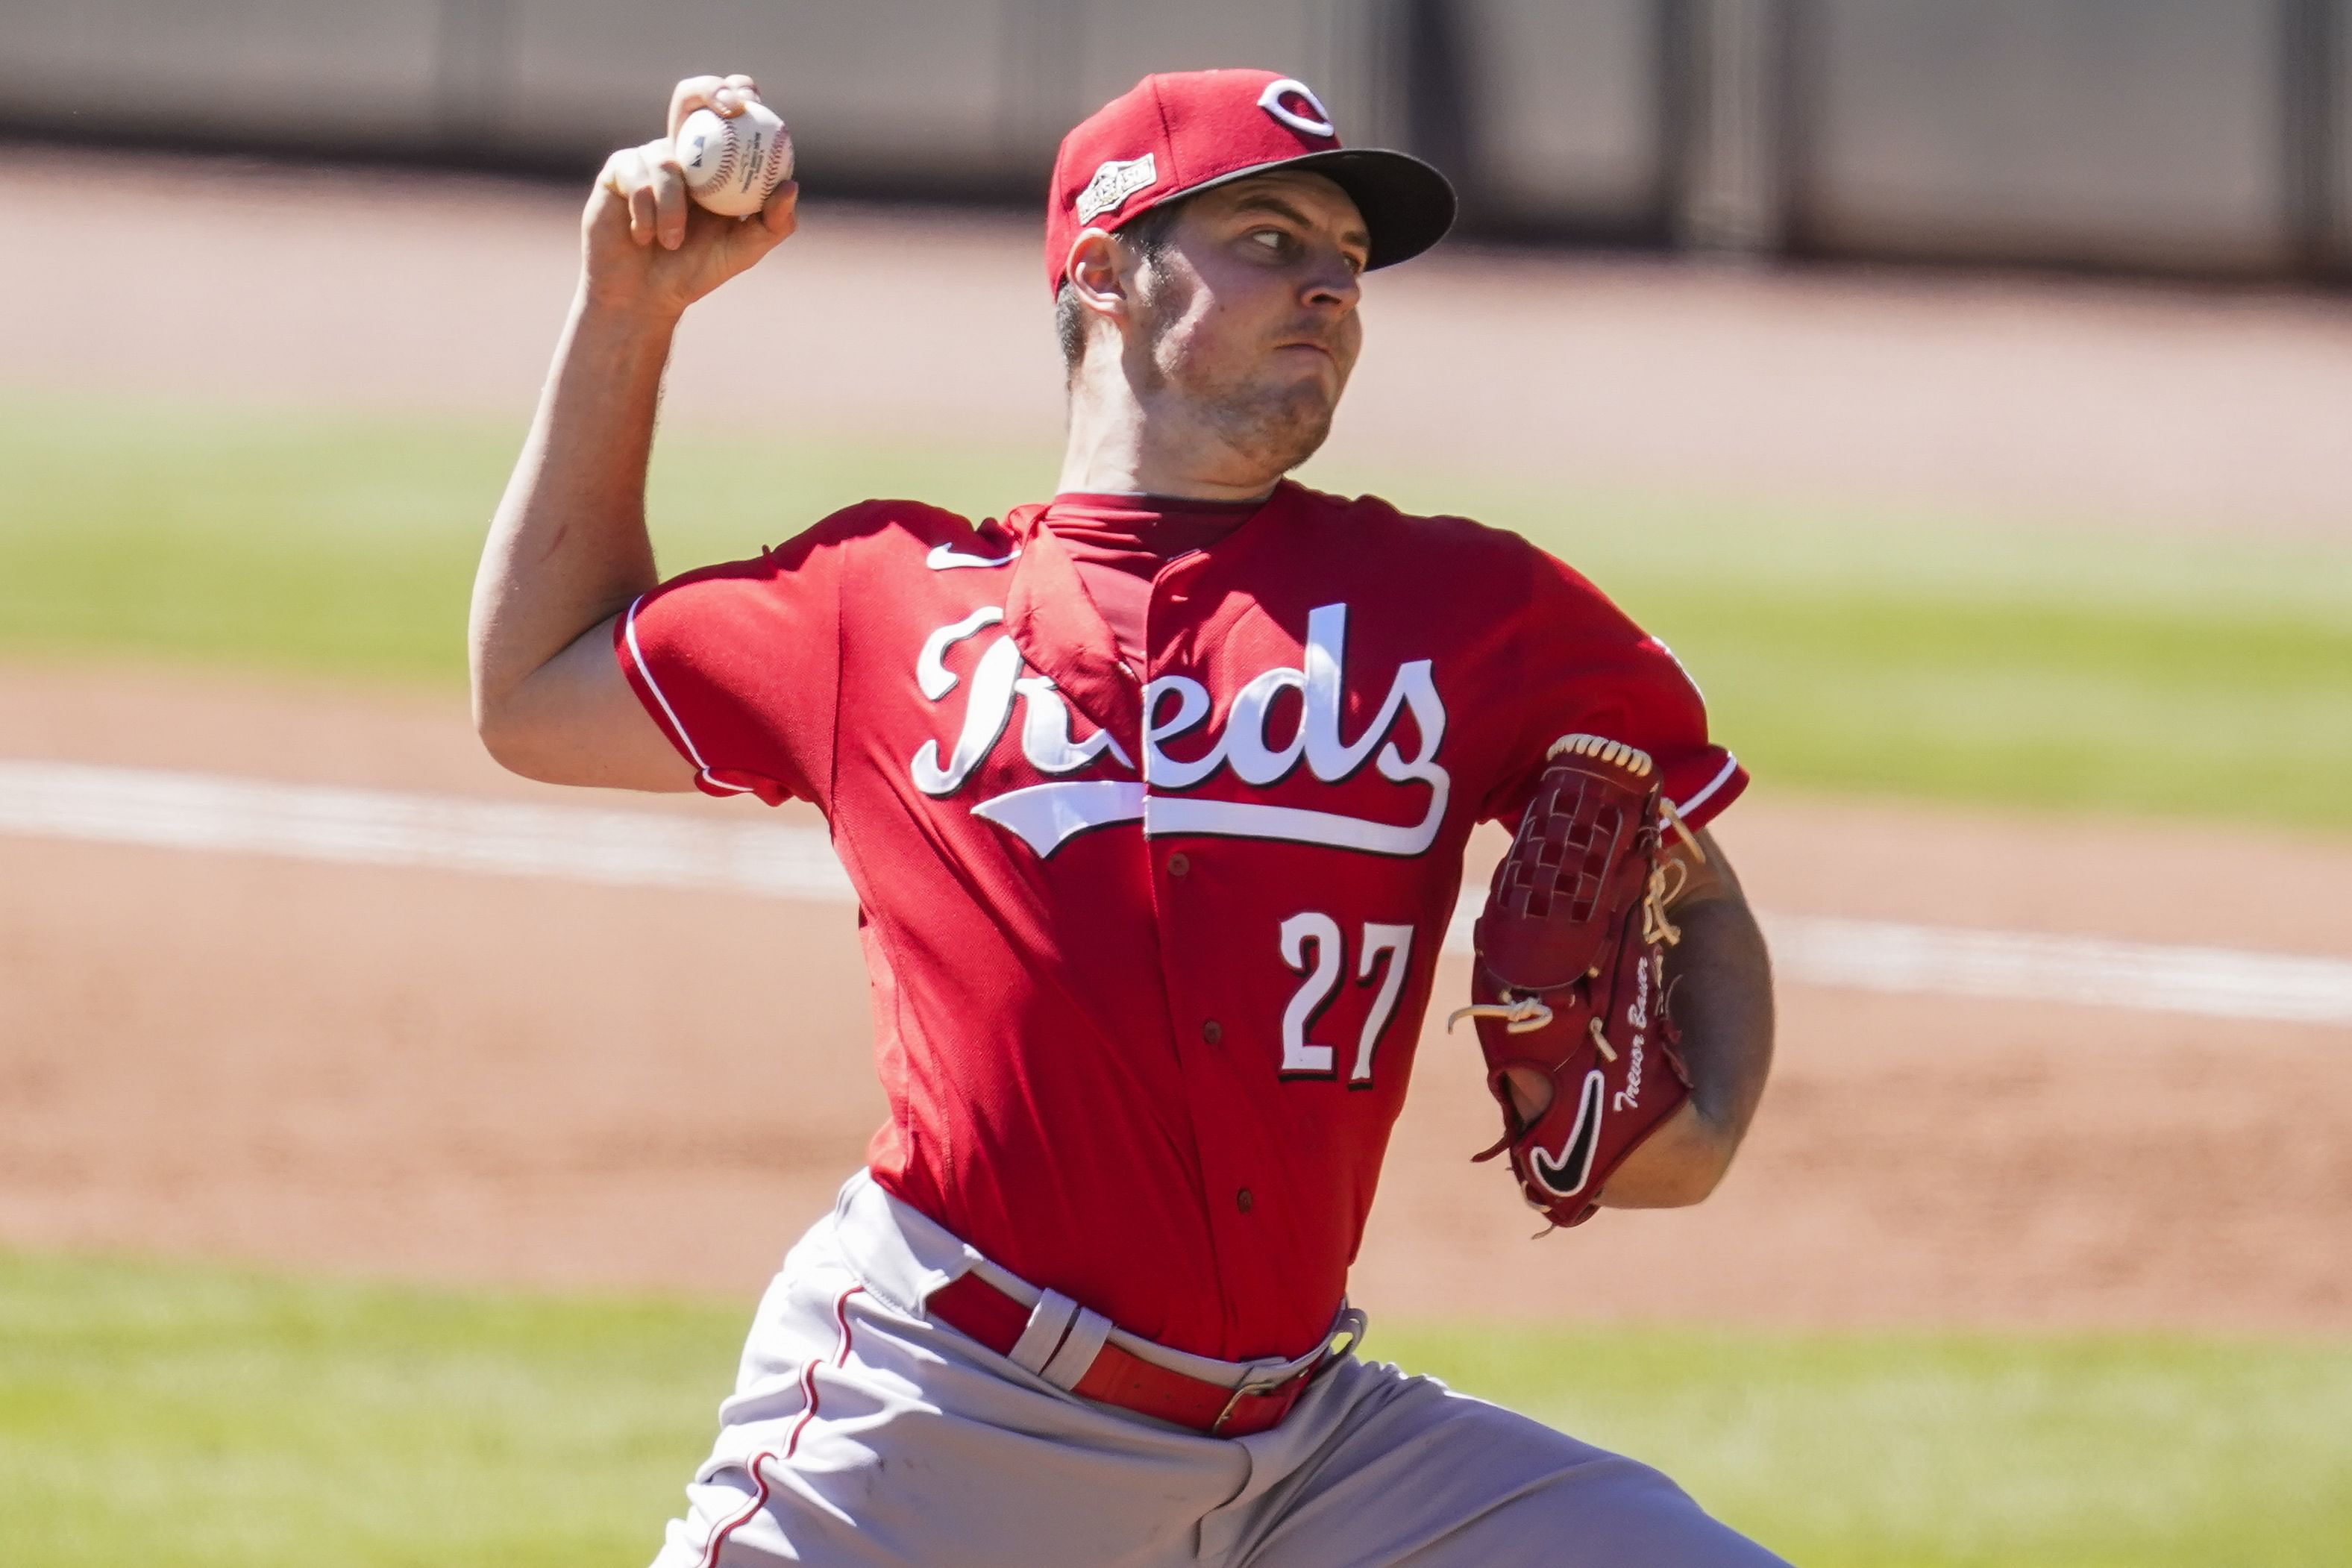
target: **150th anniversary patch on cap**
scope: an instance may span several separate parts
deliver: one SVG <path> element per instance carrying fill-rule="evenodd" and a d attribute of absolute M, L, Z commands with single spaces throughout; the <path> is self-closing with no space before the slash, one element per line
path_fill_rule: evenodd
<path fill-rule="evenodd" d="M 1124 161 L 1113 160 L 1103 163 L 1076 199 L 1074 211 L 1080 225 L 1087 224 L 1100 215 L 1122 205 L 1130 196 L 1149 189 L 1158 179 L 1156 154 L 1148 153 L 1138 158 Z"/>
<path fill-rule="evenodd" d="M 1111 231 L 1173 198 L 1278 168 L 1306 169 L 1330 178 L 1353 199 L 1370 234 L 1370 268 L 1407 260 L 1437 242 L 1453 222 L 1456 203 L 1452 186 L 1437 169 L 1402 152 L 1342 147 L 1332 118 L 1313 90 L 1297 79 L 1261 70 L 1223 69 L 1149 76 L 1068 132 L 1060 146 L 1049 195 L 1045 252 L 1049 288 L 1059 289 L 1076 237 L 1087 227 Z"/>

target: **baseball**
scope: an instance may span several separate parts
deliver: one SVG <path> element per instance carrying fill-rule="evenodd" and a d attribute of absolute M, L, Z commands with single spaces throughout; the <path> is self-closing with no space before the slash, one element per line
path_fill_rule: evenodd
<path fill-rule="evenodd" d="M 794 159 L 791 136 L 782 120 L 762 103 L 748 100 L 738 115 L 728 119 L 705 107 L 688 115 L 673 141 L 690 195 L 704 209 L 721 216 L 741 217 L 760 212 L 774 187 L 791 176 Z"/>

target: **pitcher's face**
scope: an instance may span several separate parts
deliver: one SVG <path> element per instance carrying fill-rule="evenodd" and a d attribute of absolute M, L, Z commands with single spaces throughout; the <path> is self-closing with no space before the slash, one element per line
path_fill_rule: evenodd
<path fill-rule="evenodd" d="M 1142 391 L 1173 391 L 1235 449 L 1282 473 L 1305 461 L 1322 443 L 1361 345 L 1360 279 L 1370 251 L 1370 237 L 1354 203 L 1335 183 L 1317 174 L 1278 171 L 1188 197 L 1155 264 L 1144 269 L 1129 353 Z"/>

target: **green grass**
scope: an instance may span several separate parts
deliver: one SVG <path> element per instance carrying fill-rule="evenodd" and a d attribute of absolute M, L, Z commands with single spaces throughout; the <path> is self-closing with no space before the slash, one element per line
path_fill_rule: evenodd
<path fill-rule="evenodd" d="M 751 1305 L 568 1299 L 298 1280 L 208 1267 L 0 1255 L 0 1562 L 91 1565 L 634 1564 L 648 1558 L 709 1437 Z M 2352 1535 L 2352 1346 L 2161 1339 L 1914 1334 L 1849 1337 L 1637 1329 L 1500 1330 L 1381 1324 L 1373 1350 L 1667 1468 L 1716 1512 L 1810 1568 L 1999 1564 L 2002 1568 L 2153 1568 L 2333 1563 Z"/>
<path fill-rule="evenodd" d="M 1786 788 L 1936 797 L 2006 807 L 2203 814 L 2352 831 L 2352 537 L 2330 542 L 2157 534 L 1955 516 L 1810 511 L 1725 500 L 1523 487 L 1467 479 L 1317 471 L 1317 483 L 1382 490 L 1410 507 L 1467 512 L 1521 531 L 1580 565 L 1676 648 L 1707 691 L 1717 731 L 1763 776 Z M 350 678 L 458 683 L 467 586 L 480 535 L 519 440 L 520 424 L 221 410 L 0 396 L 0 655 L 190 659 Z M 924 442 L 772 442 L 756 471 L 705 461 L 740 444 L 664 439 L 650 508 L 667 569 L 748 552 L 860 496 L 908 493 L 980 513 L 1032 497 L 1051 477 L 1050 453 Z"/>
<path fill-rule="evenodd" d="M 1664 1468 L 1717 1514 L 1806 1567 L 2204 1568 L 2340 1563 L 2352 1539 L 2352 1348 L 2129 1336 L 2001 1337 L 1988 1334 L 1806 1336 L 1634 1329 L 1613 1332 L 1409 1328 L 1380 1334 L 1379 1353 Z"/>
<path fill-rule="evenodd" d="M 521 439 L 522 426 L 415 416 L 281 416 L 0 396 L 0 650 L 19 657 L 127 655 L 367 679 L 462 684 L 467 595 L 483 534 Z M 971 451 L 934 457 L 835 442 L 782 453 L 756 472 L 737 472 L 740 443 L 665 441 L 657 460 L 651 502 L 665 571 L 751 553 L 895 478 L 899 489 L 955 505 L 1000 505 L 1034 468 L 1003 454 Z"/>
<path fill-rule="evenodd" d="M 715 1428 L 713 1411 L 729 1386 L 750 1307 L 553 1300 L 274 1279 L 222 1268 L 0 1257 L 0 1563 L 48 1565 L 480 1564 L 640 1564 L 650 1559 Z"/>

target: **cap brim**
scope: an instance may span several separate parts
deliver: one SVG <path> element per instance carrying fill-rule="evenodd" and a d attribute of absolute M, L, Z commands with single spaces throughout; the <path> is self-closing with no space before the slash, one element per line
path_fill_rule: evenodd
<path fill-rule="evenodd" d="M 1434 166 L 1403 153 L 1382 149 L 1343 148 L 1309 153 L 1237 170 L 1179 192 L 1169 199 L 1181 200 L 1215 187 L 1281 170 L 1308 171 L 1330 178 L 1353 200 L 1365 222 L 1370 243 L 1366 268 L 1378 268 L 1410 259 L 1433 247 L 1449 230 L 1456 216 L 1457 198 L 1450 181 Z"/>

